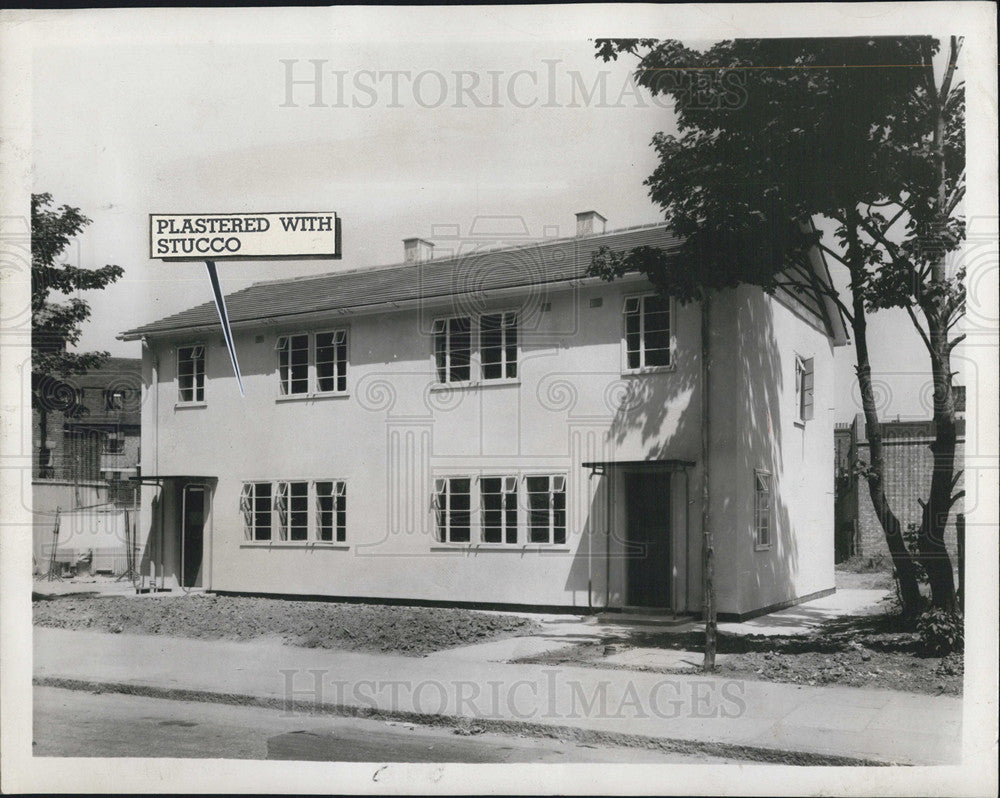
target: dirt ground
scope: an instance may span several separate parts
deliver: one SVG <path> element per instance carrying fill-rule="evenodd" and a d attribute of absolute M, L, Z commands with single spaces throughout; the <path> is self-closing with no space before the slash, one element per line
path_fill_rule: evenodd
<path fill-rule="evenodd" d="M 518 616 L 458 609 L 334 603 L 231 596 L 203 595 L 152 598 L 79 594 L 58 596 L 34 596 L 33 613 L 35 625 L 73 629 L 88 629 L 117 633 L 154 634 L 193 638 L 242 640 L 278 636 L 288 645 L 401 654 L 417 656 L 444 649 L 501 638 L 532 634 L 540 628 L 534 621 Z"/>
<path fill-rule="evenodd" d="M 916 633 L 899 632 L 895 615 L 883 613 L 850 616 L 826 622 L 813 633 L 796 635 L 742 635 L 718 633 L 717 654 L 728 655 L 717 664 L 717 672 L 749 679 L 816 685 L 830 684 L 891 689 L 934 694 L 961 694 L 964 668 L 962 654 L 954 654 L 944 658 L 920 656 Z M 605 656 L 632 648 L 659 648 L 695 652 L 703 652 L 704 633 L 700 630 L 684 632 L 633 633 L 627 641 L 612 639 L 572 646 L 522 661 L 557 665 L 573 664 L 608 667 L 602 660 Z M 639 667 L 634 669 L 671 673 L 670 668 Z"/>

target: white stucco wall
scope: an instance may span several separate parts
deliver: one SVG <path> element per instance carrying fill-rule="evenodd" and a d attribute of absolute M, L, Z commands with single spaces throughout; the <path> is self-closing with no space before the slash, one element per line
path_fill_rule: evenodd
<path fill-rule="evenodd" d="M 700 315 L 698 306 L 674 307 L 675 367 L 668 372 L 632 377 L 622 375 L 622 298 L 647 284 L 616 282 L 494 299 L 481 306 L 415 308 L 376 315 L 337 315 L 325 321 L 293 326 L 262 326 L 234 330 L 246 394 L 240 397 L 220 332 L 186 338 L 207 345 L 205 406 L 177 407 L 176 340 L 155 339 L 144 356 L 143 474 L 193 474 L 217 477 L 205 557 L 212 562 L 207 586 L 212 590 L 580 607 L 623 604 L 625 564 L 619 555 L 624 534 L 623 478 L 592 477 L 582 462 L 663 459 L 700 460 Z M 753 459 L 733 400 L 740 395 L 741 362 L 753 354 L 743 334 L 757 319 L 738 307 L 750 299 L 735 296 L 717 304 L 715 354 L 725 353 L 713 371 L 713 486 L 747 486 L 718 494 L 713 505 L 720 612 L 736 612 L 769 596 L 762 559 L 775 565 L 784 548 L 764 557 L 740 544 L 747 494 L 752 508 L 752 470 L 746 478 L 741 460 Z M 568 544 L 545 548 L 527 544 L 515 548 L 436 544 L 431 503 L 434 476 L 556 472 L 567 476 Z M 347 480 L 347 545 L 246 542 L 239 505 L 241 483 L 256 480 Z M 431 326 L 434 316 L 493 309 L 522 309 L 518 382 L 438 391 L 433 372 Z M 275 340 L 279 333 L 349 327 L 348 397 L 279 400 Z M 672 478 L 674 596 L 678 609 L 700 609 L 701 466 Z M 811 345 L 817 351 L 817 397 L 825 396 L 833 372 L 820 366 L 825 338 L 782 309 L 772 315 L 779 347 Z M 826 552 L 800 548 L 795 569 L 795 588 L 822 583 Z M 832 445 L 818 401 L 816 422 L 808 429 L 810 461 L 817 470 L 833 460 L 814 453 Z M 811 477 L 802 487 L 802 501 L 789 499 L 790 518 L 806 517 L 823 503 L 816 493 L 821 480 Z M 155 488 L 144 489 L 143 523 L 155 526 L 151 503 Z M 608 514 L 605 490 L 617 498 Z M 541 301 L 551 302 L 551 311 L 538 313 Z"/>

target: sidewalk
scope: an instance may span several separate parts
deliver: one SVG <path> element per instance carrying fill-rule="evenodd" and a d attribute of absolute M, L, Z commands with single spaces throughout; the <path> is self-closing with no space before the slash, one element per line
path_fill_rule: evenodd
<path fill-rule="evenodd" d="M 163 696 L 280 706 L 291 697 L 303 712 L 320 703 L 343 714 L 459 716 L 492 728 L 525 724 L 563 734 L 560 728 L 616 738 L 650 738 L 708 752 L 746 749 L 795 752 L 874 761 L 919 764 L 958 763 L 961 743 L 961 698 L 843 687 L 813 687 L 692 675 L 662 674 L 574 667 L 498 663 L 447 651 L 420 658 L 289 647 L 277 641 L 233 642 L 88 632 L 34 627 L 35 682 L 56 685 L 60 680 Z"/>

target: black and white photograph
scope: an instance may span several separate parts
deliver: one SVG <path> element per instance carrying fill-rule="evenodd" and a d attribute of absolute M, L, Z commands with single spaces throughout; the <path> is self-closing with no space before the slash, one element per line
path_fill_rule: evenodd
<path fill-rule="evenodd" d="M 997 795 L 998 413 L 997 7 L 992 2 L 902 3 L 27 9 L 0 11 L 0 523 L 0 776 L 4 793 L 308 793 Z"/>

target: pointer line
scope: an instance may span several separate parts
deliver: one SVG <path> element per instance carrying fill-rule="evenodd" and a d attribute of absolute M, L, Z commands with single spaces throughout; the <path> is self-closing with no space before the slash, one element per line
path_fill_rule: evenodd
<path fill-rule="evenodd" d="M 211 261 L 205 261 L 211 283 L 215 302 L 222 326 L 225 340 L 230 354 L 235 376 L 236 376 L 241 396 L 245 397 L 244 388 L 240 371 L 224 298 L 221 289 L 215 263 Z"/>

